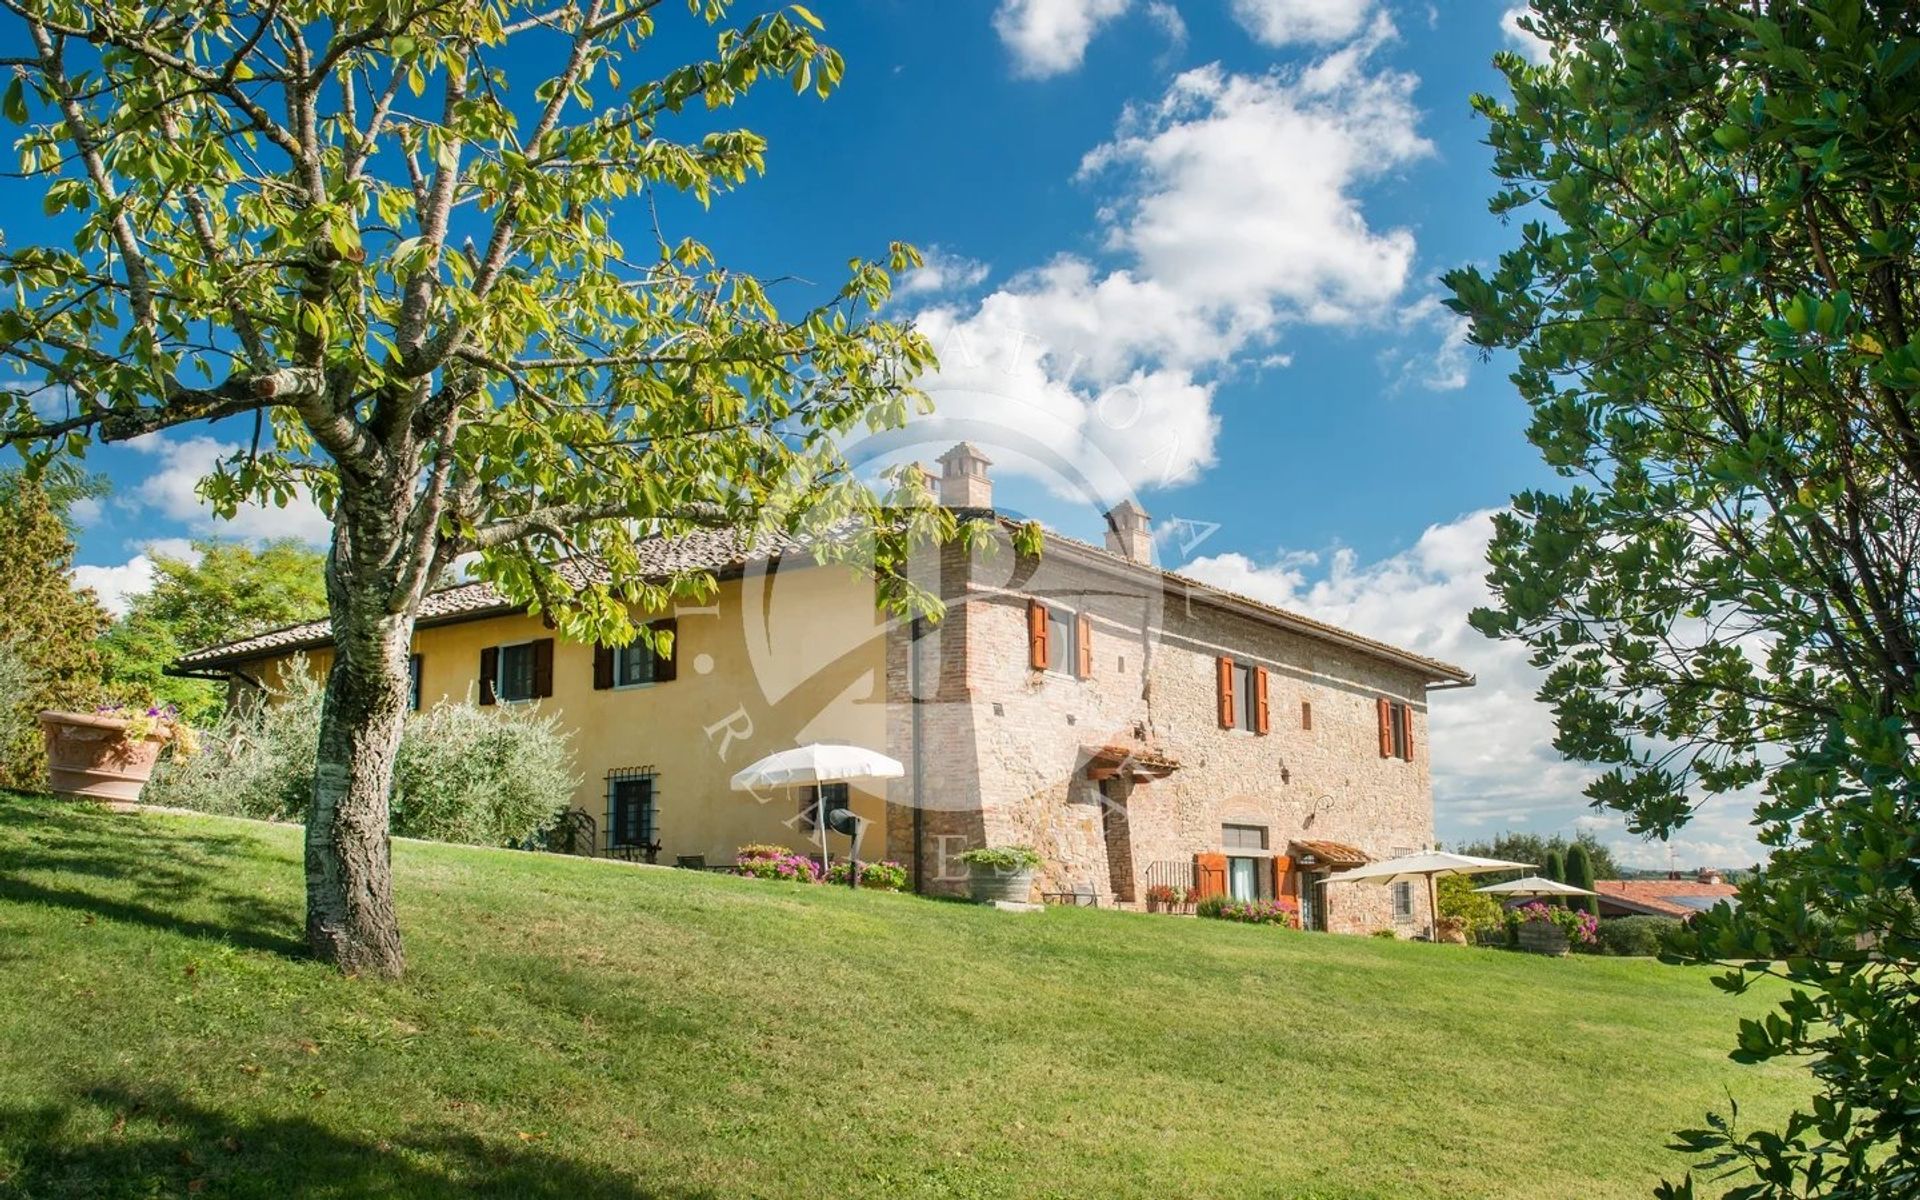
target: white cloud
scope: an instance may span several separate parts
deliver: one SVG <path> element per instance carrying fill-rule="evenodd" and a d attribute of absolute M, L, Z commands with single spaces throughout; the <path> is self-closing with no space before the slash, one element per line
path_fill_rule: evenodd
<path fill-rule="evenodd" d="M 938 246 L 930 246 L 923 256 L 923 265 L 900 276 L 894 294 L 901 296 L 929 296 L 968 290 L 984 282 L 991 270 L 986 263 L 949 252 Z"/>
<path fill-rule="evenodd" d="M 154 540 L 123 564 L 105 566 L 76 565 L 72 573 L 75 586 L 93 589 L 106 610 L 115 616 L 124 615 L 133 597 L 150 589 L 154 578 L 156 557 L 183 559 L 190 563 L 198 563 L 200 554 L 187 539 L 166 538 Z"/>
<path fill-rule="evenodd" d="M 1068 254 L 1011 279 L 975 304 L 937 306 L 917 316 L 942 356 L 942 368 L 926 382 L 939 419 L 976 423 L 967 436 L 994 441 L 978 427 L 1003 429 L 1010 444 L 1044 447 L 1022 461 L 1017 449 L 1000 468 L 1036 474 L 1060 495 L 1113 498 L 1139 488 L 1172 486 L 1192 479 L 1213 460 L 1219 422 L 1211 407 L 1215 380 L 1242 351 L 1258 351 L 1266 362 L 1285 361 L 1270 344 L 1293 323 L 1351 325 L 1393 319 L 1414 258 L 1414 237 L 1408 229 L 1376 229 L 1364 213 L 1360 188 L 1432 153 L 1419 133 L 1412 75 L 1372 67 L 1368 55 L 1393 33 L 1382 17 L 1361 40 L 1296 70 L 1242 76 L 1211 65 L 1180 74 L 1157 102 L 1127 109 L 1112 139 L 1084 156 L 1081 179 L 1119 184 L 1100 214 L 1104 245 L 1121 263 L 1110 270 Z"/>
<path fill-rule="evenodd" d="M 1382 362 L 1400 385 L 1413 384 L 1435 391 L 1459 390 L 1467 385 L 1474 352 L 1469 340 L 1470 320 L 1446 308 L 1436 295 L 1429 294 L 1406 306 L 1400 314 L 1400 327 L 1411 335 L 1438 335 L 1438 343 L 1429 349 L 1414 351 L 1401 346 L 1384 351 Z"/>
<path fill-rule="evenodd" d="M 1189 31 L 1183 17 L 1175 6 L 1162 0 L 1149 0 L 1145 10 L 1147 17 L 1162 33 L 1167 43 L 1165 54 L 1170 58 L 1179 54 L 1187 46 Z"/>
<path fill-rule="evenodd" d="M 231 519 L 219 520 L 198 493 L 199 482 L 213 472 L 216 464 L 241 452 L 241 446 L 202 435 L 174 439 L 155 433 L 129 441 L 129 446 L 158 460 L 157 469 L 127 492 L 127 499 L 172 521 L 184 523 L 196 533 L 247 539 L 294 538 L 313 544 L 323 544 L 330 538 L 331 526 L 327 516 L 310 500 L 302 497 L 283 508 L 251 502 L 242 504 Z"/>
<path fill-rule="evenodd" d="M 1013 56 L 1018 73 L 1040 79 L 1070 71 L 1081 65 L 1088 43 L 1099 29 L 1125 13 L 1132 0 L 1003 0 L 993 18 L 994 29 Z"/>
<path fill-rule="evenodd" d="M 1276 47 L 1297 43 L 1327 44 L 1349 39 L 1362 28 L 1372 7 L 1371 0 L 1233 0 L 1232 11 L 1237 21 L 1259 42 Z"/>
<path fill-rule="evenodd" d="M 1512 6 L 1503 12 L 1500 23 L 1504 35 L 1510 46 L 1533 63 L 1542 64 L 1549 60 L 1550 45 L 1520 26 L 1520 19 L 1529 14 L 1530 5 L 1523 3 Z"/>
<path fill-rule="evenodd" d="M 1490 641 L 1468 627 L 1467 614 L 1491 599 L 1484 582 L 1486 548 L 1492 534 L 1492 509 L 1430 527 L 1405 551 L 1369 564 L 1345 548 L 1324 556 L 1288 552 L 1263 565 L 1237 553 L 1197 558 L 1180 569 L 1201 579 L 1465 667 L 1478 677 L 1474 688 L 1433 692 L 1429 716 L 1437 825 L 1443 841 L 1458 842 L 1514 828 L 1551 832 L 1594 831 L 1624 863 L 1665 867 L 1668 845 L 1630 838 L 1617 816 L 1593 811 L 1581 791 L 1594 775 L 1592 768 L 1563 760 L 1554 749 L 1551 710 L 1533 698 L 1542 679 L 1519 644 Z M 1745 866 L 1765 856 L 1752 837 L 1750 802 L 1727 796 L 1709 802 L 1673 841 L 1675 862 L 1681 866 Z"/>

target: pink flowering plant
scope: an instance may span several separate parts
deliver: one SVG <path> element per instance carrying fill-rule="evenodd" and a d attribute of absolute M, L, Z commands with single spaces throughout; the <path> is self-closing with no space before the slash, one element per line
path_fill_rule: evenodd
<path fill-rule="evenodd" d="M 1214 896 L 1200 902 L 1197 912 L 1200 916 L 1252 924 L 1298 929 L 1301 925 L 1297 900 L 1288 896 L 1275 899 L 1246 901 Z"/>
<path fill-rule="evenodd" d="M 735 874 L 756 878 L 806 883 L 818 883 L 821 877 L 817 863 L 810 858 L 796 854 L 783 847 L 761 844 L 750 844 L 739 848 L 736 857 Z"/>
<path fill-rule="evenodd" d="M 1597 943 L 1597 919 L 1592 913 L 1567 909 L 1534 900 L 1513 911 L 1515 924 L 1542 920 L 1559 926 L 1571 944 L 1589 945 Z"/>

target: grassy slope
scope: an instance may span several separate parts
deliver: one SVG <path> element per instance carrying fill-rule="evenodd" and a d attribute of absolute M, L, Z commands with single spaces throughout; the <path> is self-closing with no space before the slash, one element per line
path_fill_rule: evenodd
<path fill-rule="evenodd" d="M 1532 957 L 1090 911 L 1011 916 L 951 904 L 456 847 L 399 844 L 395 857 L 413 972 L 397 987 L 347 980 L 300 958 L 299 830 L 210 818 L 123 816 L 0 793 L 0 1195 L 496 1195 L 729 1196 L 748 1194 L 987 1196 L 1186 1195 L 1603 1197 L 1637 1195 L 1684 1164 L 1662 1149 L 1667 1131 L 1736 1092 L 1744 1112 L 1775 1117 L 1800 1083 L 1788 1070 L 1735 1068 L 1723 1058 L 1736 1012 L 1762 1002 L 1722 998 L 1702 974 L 1643 962 Z"/>

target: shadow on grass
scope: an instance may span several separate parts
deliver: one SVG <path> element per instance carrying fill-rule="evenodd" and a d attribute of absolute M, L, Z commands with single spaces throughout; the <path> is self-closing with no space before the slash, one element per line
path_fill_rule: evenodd
<path fill-rule="evenodd" d="M 199 1105 L 172 1091 L 135 1091 L 113 1084 L 77 1090 L 69 1101 L 17 1107 L 0 1102 L 0 1195 L 107 1198 L 191 1194 L 227 1197 L 370 1196 L 425 1197 L 603 1197 L 612 1200 L 689 1200 L 716 1195 L 712 1191 L 647 1189 L 597 1166 L 578 1163 L 533 1144 L 511 1146 L 455 1130 L 395 1130 L 383 1138 L 356 1137 L 302 1117 L 237 1118 Z"/>
<path fill-rule="evenodd" d="M 293 908 L 250 892 L 217 887 L 212 880 L 250 877 L 269 865 L 261 860 L 267 849 L 251 837 L 168 831 L 141 823 L 137 817 L 49 801 L 0 805 L 0 900 L 51 905 L 89 913 L 101 918 L 199 938 L 213 939 L 289 957 L 306 958 L 306 946 L 289 932 L 302 929 L 302 917 Z M 105 822 L 124 823 L 107 834 L 102 827 Z M 33 875 L 59 877 L 57 884 Z M 25 832 L 24 840 L 5 835 Z"/>

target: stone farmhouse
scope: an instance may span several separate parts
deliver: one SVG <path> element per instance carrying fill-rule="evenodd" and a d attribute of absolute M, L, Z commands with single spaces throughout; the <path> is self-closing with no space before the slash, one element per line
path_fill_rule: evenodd
<path fill-rule="evenodd" d="M 570 643 L 481 582 L 436 591 L 423 603 L 413 655 L 413 703 L 533 704 L 562 715 L 581 777 L 565 831 L 577 850 L 691 865 L 729 863 L 740 844 L 775 841 L 805 852 L 823 839 L 813 820 L 822 801 L 858 814 L 858 834 L 827 839 L 830 854 L 899 860 L 922 893 L 963 891 L 962 851 L 984 845 L 1032 845 L 1045 860 L 1035 888 L 1046 898 L 1139 907 L 1161 886 L 1245 898 L 1296 897 L 1310 927 L 1353 932 L 1424 929 L 1427 897 L 1416 887 L 1321 883 L 1329 873 L 1434 844 L 1427 730 L 1429 693 L 1474 682 L 1464 670 L 1157 568 L 1148 514 L 1129 501 L 1108 512 L 1104 547 L 1049 533 L 1037 559 L 1013 551 L 1014 522 L 994 513 L 987 457 L 963 442 L 940 458 L 941 503 L 998 522 L 999 545 L 969 554 L 954 546 L 930 548 L 912 570 L 948 604 L 943 621 L 905 620 L 876 608 L 872 580 L 842 564 L 822 565 L 796 541 L 706 532 L 652 543 L 648 566 L 662 573 L 689 565 L 712 571 L 720 586 L 705 604 L 642 616 L 674 631 L 672 654 Z M 767 753 L 811 742 L 843 742 L 885 751 L 907 768 L 899 780 L 761 795 L 729 791 L 731 774 Z M 294 662 L 324 671 L 331 649 L 321 620 L 186 654 L 176 670 L 227 680 L 235 703 L 270 691 Z"/>

